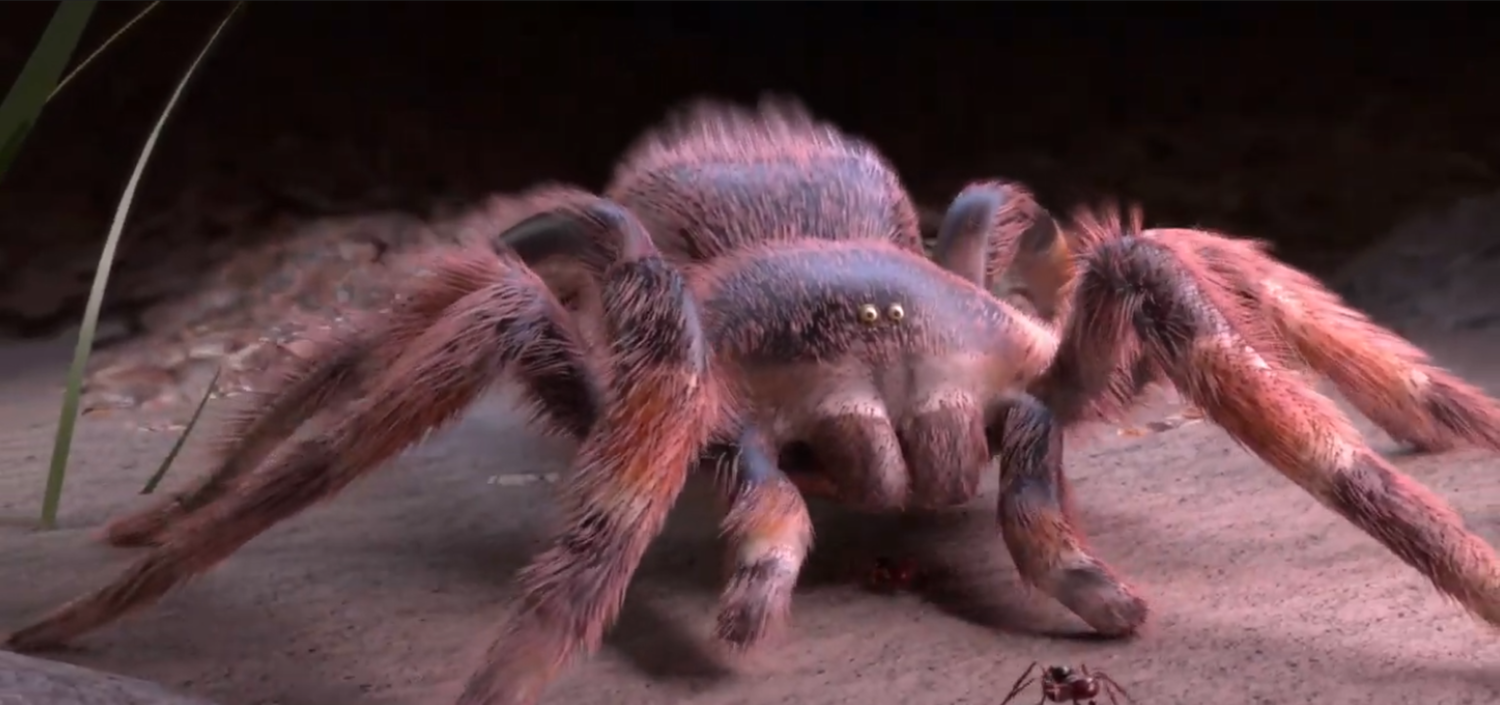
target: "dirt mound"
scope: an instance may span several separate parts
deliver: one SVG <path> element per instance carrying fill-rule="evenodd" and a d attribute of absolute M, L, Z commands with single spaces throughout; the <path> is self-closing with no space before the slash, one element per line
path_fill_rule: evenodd
<path fill-rule="evenodd" d="M 1397 225 L 1388 236 L 1344 266 L 1332 279 L 1331 284 L 1351 302 L 1387 324 L 1401 329 L 1448 332 L 1494 328 L 1500 321 L 1500 193 L 1465 199 L 1446 209 L 1425 213 Z"/>
<path fill-rule="evenodd" d="M 133 323 L 102 324 L 85 387 L 85 411 L 110 408 L 168 408 L 196 400 L 214 369 L 223 366 L 218 391 L 231 394 L 242 390 L 281 355 L 281 347 L 312 322 L 358 310 L 378 309 L 388 304 L 392 285 L 401 278 L 401 256 L 436 244 L 453 242 L 486 233 L 507 199 L 498 196 L 456 212 L 423 219 L 410 214 L 391 211 L 282 223 L 281 231 L 213 266 L 187 294 L 168 298 L 143 308 Z"/>

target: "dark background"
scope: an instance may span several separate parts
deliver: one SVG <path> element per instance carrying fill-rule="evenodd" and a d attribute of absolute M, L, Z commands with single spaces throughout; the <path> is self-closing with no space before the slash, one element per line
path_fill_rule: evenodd
<path fill-rule="evenodd" d="M 167 128 L 142 187 L 109 299 L 116 307 L 191 290 L 191 273 L 276 229 L 267 225 L 286 219 L 393 208 L 424 214 L 546 179 L 601 186 L 617 153 L 673 104 L 701 94 L 748 100 L 767 90 L 798 95 L 820 113 L 883 147 L 922 206 L 939 210 L 966 180 L 989 175 L 1023 179 L 1054 209 L 1106 195 L 1142 201 L 1153 224 L 1208 225 L 1276 241 L 1285 258 L 1323 272 L 1406 216 L 1500 186 L 1499 17 L 1489 20 L 1480 5 L 1452 3 L 615 3 L 263 2 L 250 3 L 203 67 Z M 117 198 L 150 126 L 179 75 L 229 4 L 169 2 L 135 28 L 50 105 L 0 192 L 0 320 L 19 330 L 27 321 L 76 316 Z M 7 86 L 56 6 L 37 2 L 0 4 L 0 82 Z M 84 56 L 145 3 L 101 3 L 78 53 Z"/>

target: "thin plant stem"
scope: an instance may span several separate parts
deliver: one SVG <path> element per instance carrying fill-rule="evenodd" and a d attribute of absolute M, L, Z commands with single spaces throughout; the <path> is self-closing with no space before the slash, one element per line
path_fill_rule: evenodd
<path fill-rule="evenodd" d="M 34 49 L 0 105 L 0 176 L 4 175 L 20 150 L 21 146 L 58 82 L 96 5 L 96 0 L 73 0 L 61 2 Z"/>
<path fill-rule="evenodd" d="M 104 294 L 121 234 L 140 181 L 165 124 L 195 72 L 232 18 L 236 16 L 244 2 L 240 0 L 227 13 L 179 80 L 147 138 L 120 200 L 105 243 L 87 303 L 67 382 L 41 511 L 41 526 L 45 529 L 54 528 L 62 493 L 80 401 L 82 382 L 91 350 Z"/>
<path fill-rule="evenodd" d="M 222 366 L 216 369 L 210 380 L 204 393 L 180 435 L 153 475 L 139 493 L 145 495 L 153 493 L 173 464 L 199 420 L 213 394 L 222 370 Z"/>
<path fill-rule="evenodd" d="M 46 102 L 50 102 L 55 97 L 96 58 L 100 55 L 120 37 L 149 13 L 161 4 L 161 0 L 153 0 L 153 2 L 111 35 L 82 61 L 57 84 L 46 98 Z"/>

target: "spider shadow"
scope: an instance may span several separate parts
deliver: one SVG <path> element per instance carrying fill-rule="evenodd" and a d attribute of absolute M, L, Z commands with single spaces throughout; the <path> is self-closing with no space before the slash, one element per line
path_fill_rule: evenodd
<path fill-rule="evenodd" d="M 1088 640 L 1099 638 L 1073 616 L 1024 584 L 1020 579 L 994 526 L 993 511 L 977 504 L 935 513 L 869 514 L 813 498 L 808 502 L 816 534 L 816 547 L 801 570 L 797 586 L 798 595 L 828 591 L 857 591 L 878 598 L 865 581 L 879 558 L 915 559 L 924 578 L 910 590 L 915 596 L 948 615 L 985 628 L 1019 635 Z M 689 552 L 696 560 L 679 559 L 668 569 L 652 570 L 654 580 L 675 590 L 715 596 L 722 587 L 723 544 L 711 541 L 717 516 L 704 509 L 712 506 L 712 498 L 689 497 L 687 492 L 668 526 L 678 524 L 703 542 Z"/>
<path fill-rule="evenodd" d="M 1088 639 L 1093 634 L 1064 609 L 1026 587 L 1020 580 L 994 525 L 993 498 L 988 494 L 967 506 L 937 514 L 869 515 L 817 500 L 809 502 L 816 531 L 816 547 L 800 575 L 797 593 L 862 590 L 861 582 L 879 557 L 914 558 L 934 576 L 916 595 L 951 616 L 983 627 L 1025 635 Z M 737 657 L 722 652 L 710 633 L 717 599 L 724 586 L 726 548 L 719 536 L 723 510 L 709 477 L 692 475 L 659 537 L 650 547 L 631 585 L 618 620 L 605 637 L 604 646 L 634 670 L 653 680 L 719 681 L 734 674 Z M 449 498 L 443 505 L 444 527 L 429 524 L 419 539 L 405 532 L 390 536 L 421 569 L 451 572 L 491 599 L 513 600 L 515 574 L 539 552 L 556 521 L 553 498 L 539 492 L 525 499 L 474 496 L 469 484 L 474 480 L 452 460 L 442 455 L 413 461 L 426 465 L 420 478 L 392 479 L 388 491 L 398 495 L 441 493 Z M 467 429 L 473 438 L 456 438 L 457 449 L 494 446 L 497 429 L 513 438 L 516 467 L 567 471 L 574 448 L 568 444 L 537 444 L 523 428 L 514 428 L 510 416 L 497 404 L 494 414 Z M 504 520 L 496 522 L 494 501 L 514 501 Z M 445 493 L 439 486 L 451 483 L 462 487 Z"/>
<path fill-rule="evenodd" d="M 980 503 L 948 510 L 879 517 L 882 535 L 873 535 L 860 539 L 868 545 L 882 547 L 882 554 L 917 560 L 923 578 L 911 589 L 919 599 L 953 618 L 992 630 L 1019 636 L 1096 641 L 1100 638 L 1065 610 L 1022 582 L 994 525 L 994 511 Z M 874 561 L 872 557 L 863 560 L 866 567 Z"/>
<path fill-rule="evenodd" d="M 654 680 L 679 680 L 697 683 L 719 682 L 733 677 L 736 671 L 706 643 L 709 634 L 694 632 L 652 604 L 636 601 L 635 607 L 625 608 L 605 644 L 625 658 L 634 670 Z"/>
<path fill-rule="evenodd" d="M 516 500 L 507 521 L 495 522 L 493 498 L 471 492 L 471 499 L 453 501 L 452 494 L 436 488 L 446 482 L 466 486 L 472 479 L 436 467 L 427 467 L 419 482 L 415 477 L 393 480 L 389 490 L 398 494 L 416 493 L 450 496 L 441 509 L 450 521 L 418 532 L 394 528 L 386 539 L 400 548 L 382 550 L 410 562 L 414 569 L 443 573 L 445 582 L 451 581 L 505 605 L 514 604 L 518 573 L 544 550 L 558 519 L 554 496 L 540 491 L 524 500 Z M 724 662 L 708 649 L 709 632 L 701 633 L 663 609 L 658 599 L 660 576 L 695 570 L 704 557 L 718 556 L 712 547 L 683 551 L 682 541 L 670 534 L 700 535 L 710 541 L 717 535 L 715 526 L 672 529 L 683 520 L 677 518 L 648 552 L 632 583 L 615 624 L 606 632 L 603 648 L 621 656 L 631 668 L 654 680 L 687 679 L 693 680 L 716 679 L 731 674 Z M 525 466 L 531 469 L 567 468 L 573 450 L 570 446 L 528 448 Z M 380 524 L 399 527 L 399 521 Z M 694 517 L 685 517 L 689 523 L 698 524 Z"/>
<path fill-rule="evenodd" d="M 17 656 L 121 675 L 216 702 L 233 701 L 238 686 L 226 679 L 191 685 L 173 684 L 185 669 L 208 668 L 208 664 L 227 664 L 248 658 L 244 645 L 276 643 L 279 636 L 297 631 L 298 623 L 280 611 L 256 609 L 233 599 L 223 599 L 212 589 L 215 579 L 209 579 L 205 588 L 173 599 L 171 604 L 143 619 L 132 620 L 126 629 L 105 631 L 76 641 Z M 349 701 L 351 684 L 318 678 L 316 674 L 292 669 L 280 673 L 281 703 L 300 705 Z M 143 554 L 143 550 L 106 549 L 121 555 L 117 560 L 128 565 L 130 556 Z M 183 629 L 184 624 L 211 624 L 214 628 L 207 632 Z M 10 618 L 8 611 L 3 622 L 6 626 L 24 624 L 23 620 Z M 27 610 L 28 620 L 41 612 Z M 128 702 L 146 702 L 131 697 Z"/>
<path fill-rule="evenodd" d="M 653 680 L 714 680 L 730 675 L 730 671 L 705 648 L 706 635 L 698 635 L 651 600 L 629 594 L 616 621 L 606 633 L 602 649 L 621 656 L 631 668 Z M 412 550 L 412 562 L 421 562 L 428 571 L 440 571 L 448 579 L 483 585 L 500 593 L 491 593 L 497 602 L 509 608 L 517 597 L 514 587 L 517 574 L 540 549 L 526 550 L 532 546 L 521 540 L 485 541 L 480 538 L 464 537 L 450 542 L 443 547 L 444 559 L 438 567 Z M 485 626 L 476 632 L 474 642 L 465 647 L 473 654 L 463 658 L 475 660 L 494 633 L 491 622 L 482 622 Z M 486 613 L 481 620 L 502 619 L 505 612 Z"/>
<path fill-rule="evenodd" d="M 1415 460 L 1437 455 L 1441 453 L 1426 450 L 1404 444 L 1393 444 L 1380 448 L 1376 448 L 1377 452 L 1388 461 L 1397 462 Z"/>

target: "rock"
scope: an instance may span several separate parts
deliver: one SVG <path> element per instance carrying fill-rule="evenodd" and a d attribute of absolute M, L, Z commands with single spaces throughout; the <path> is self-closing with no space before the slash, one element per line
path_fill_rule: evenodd
<path fill-rule="evenodd" d="M 1348 263 L 1330 279 L 1330 285 L 1351 303 L 1384 323 L 1406 331 L 1419 330 L 1446 332 L 1492 328 L 1500 324 L 1500 193 L 1465 199 L 1446 209 L 1419 215 L 1396 226 L 1388 235 Z"/>
<path fill-rule="evenodd" d="M 178 694 L 154 683 L 8 652 L 0 651 L 0 705 L 214 705 L 210 701 Z"/>

